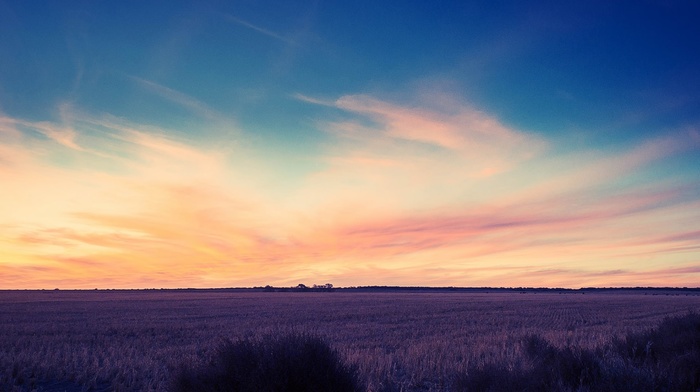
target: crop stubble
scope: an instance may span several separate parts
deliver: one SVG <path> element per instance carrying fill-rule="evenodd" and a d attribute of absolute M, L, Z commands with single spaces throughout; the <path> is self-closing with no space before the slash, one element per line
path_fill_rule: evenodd
<path fill-rule="evenodd" d="M 291 332 L 308 332 L 323 337 L 349 362 L 357 365 L 371 391 L 388 379 L 407 390 L 442 390 L 451 376 L 473 365 L 495 362 L 514 363 L 521 358 L 519 342 L 528 335 L 538 334 L 556 346 L 576 345 L 586 348 L 601 347 L 616 337 L 653 328 L 665 317 L 700 311 L 700 295 L 644 295 L 640 293 L 586 294 L 576 293 L 408 293 L 292 292 L 170 291 L 150 290 L 143 291 L 0 291 L 0 385 L 7 385 L 18 377 L 30 378 L 37 382 L 66 380 L 78 385 L 119 390 L 166 391 L 172 375 L 182 363 L 195 364 L 207 359 L 223 339 Z"/>

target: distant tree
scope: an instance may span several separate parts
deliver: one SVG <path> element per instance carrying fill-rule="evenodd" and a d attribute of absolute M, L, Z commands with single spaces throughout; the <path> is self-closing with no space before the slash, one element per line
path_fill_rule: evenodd
<path fill-rule="evenodd" d="M 297 285 L 296 288 L 300 290 L 305 290 L 309 288 L 305 285 L 306 284 L 301 283 Z"/>

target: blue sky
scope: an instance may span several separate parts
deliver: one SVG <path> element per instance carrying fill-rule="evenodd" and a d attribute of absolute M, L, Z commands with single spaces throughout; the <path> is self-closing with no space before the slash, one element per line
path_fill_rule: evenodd
<path fill-rule="evenodd" d="M 686 221 L 698 215 L 700 90 L 700 6 L 690 1 L 590 2 L 332 2 L 36 2 L 0 1 L 0 106 L 5 186 L 22 189 L 7 198 L 0 225 L 6 245 L 2 262 L 8 287 L 83 286 L 91 275 L 106 276 L 104 286 L 130 286 L 129 273 L 148 276 L 135 285 L 285 284 L 301 279 L 331 279 L 340 284 L 523 285 L 558 285 L 689 284 L 700 270 L 700 225 Z M 172 211 L 158 211 L 155 195 L 162 191 L 166 200 L 194 198 L 180 208 L 201 208 L 228 219 L 249 222 L 238 229 L 246 250 L 230 245 L 240 241 L 221 233 L 201 233 L 199 218 L 171 232 L 138 227 L 105 216 L 142 217 L 146 210 L 158 225 L 172 225 Z M 135 236 L 153 245 L 144 249 L 95 240 L 97 233 L 105 237 Z M 19 216 L 19 197 L 52 206 L 44 215 Z M 255 204 L 242 219 L 236 203 L 210 207 L 200 191 L 219 200 L 246 199 Z M 573 206 L 579 206 L 585 223 L 557 226 Z M 178 176 L 172 171 L 199 165 L 217 174 Z M 50 178 L 61 178 L 66 197 L 53 199 Z M 181 262 L 171 276 L 160 260 L 166 255 Z M 152 244 L 196 243 L 179 252 Z M 642 203 L 628 212 L 624 203 L 604 204 L 621 198 Z M 109 197 L 80 190 L 106 189 L 121 183 Z M 495 250 L 472 251 L 479 238 Z M 115 196 L 128 186 L 128 208 Z M 150 267 L 148 273 L 125 261 L 133 258 Z M 554 224 L 549 231 L 528 226 L 535 222 Z M 371 232 L 380 237 L 353 239 L 354 234 Z M 48 247 L 40 252 L 28 247 L 38 241 Z M 407 248 L 386 254 L 376 249 L 402 247 Z M 660 242 L 649 257 L 646 246 Z M 399 239 L 383 237 L 404 230 Z M 593 234 L 611 229 L 608 237 Z"/>
<path fill-rule="evenodd" d="M 2 94 L 4 112 L 48 120 L 56 102 L 70 101 L 93 110 L 106 110 L 130 115 L 142 106 L 133 101 L 144 100 L 143 117 L 176 110 L 156 101 L 131 77 L 144 79 L 180 91 L 219 111 L 232 114 L 256 125 L 263 116 L 278 127 L 292 117 L 296 126 L 302 128 L 304 108 L 289 97 L 296 93 L 327 96 L 370 90 L 399 99 L 421 84 L 438 84 L 509 123 L 542 132 L 563 133 L 572 128 L 611 128 L 609 133 L 637 133 L 696 121 L 699 75 L 697 6 L 689 2 L 610 3 L 606 2 L 521 4 L 517 2 L 446 4 L 367 2 L 363 4 L 270 4 L 255 2 L 237 4 L 172 2 L 71 3 L 47 2 L 28 4 L 6 1 L 3 7 Z"/>

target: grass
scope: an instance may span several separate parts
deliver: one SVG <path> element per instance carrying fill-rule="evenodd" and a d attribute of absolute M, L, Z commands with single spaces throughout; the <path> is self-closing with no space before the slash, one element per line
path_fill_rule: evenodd
<path fill-rule="evenodd" d="M 528 352 L 528 338 L 537 336 L 533 343 L 545 357 L 574 357 L 594 353 L 596 359 L 607 358 L 602 365 L 633 380 L 657 380 L 663 369 L 655 359 L 666 354 L 656 348 L 677 343 L 654 338 L 647 356 L 648 335 L 667 317 L 688 315 L 689 311 L 700 312 L 700 296 L 658 296 L 620 293 L 616 294 L 418 293 L 277 293 L 157 291 L 15 292 L 0 292 L 0 391 L 51 389 L 50 385 L 78 385 L 85 390 L 142 391 L 170 391 L 174 377 L 185 367 L 196 370 L 208 366 L 220 350 L 222 342 L 257 341 L 266 336 L 307 335 L 321 338 L 346 366 L 356 368 L 358 377 L 367 391 L 449 391 L 482 371 L 482 379 L 505 368 L 509 378 L 526 377 L 538 364 Z M 627 356 L 613 355 L 619 346 L 636 354 Z"/>
<path fill-rule="evenodd" d="M 333 349 L 321 338 L 305 334 L 287 334 L 285 335 L 269 335 L 258 338 L 249 338 L 224 342 L 208 364 L 194 368 L 183 364 L 183 368 L 175 375 L 172 390 L 178 392 L 234 391 L 241 392 L 277 392 L 290 391 L 307 392 L 322 391 L 353 392 L 362 390 L 355 368 L 344 363 L 337 352 Z"/>
<path fill-rule="evenodd" d="M 666 319 L 656 328 L 642 333 L 633 333 L 606 346 L 590 349 L 567 346 L 559 349 L 537 335 L 523 339 L 524 360 L 512 369 L 502 363 L 496 363 L 470 369 L 465 373 L 458 375 L 451 390 L 456 391 L 572 391 L 631 392 L 646 391 L 691 392 L 700 390 L 700 315 L 692 313 Z"/>

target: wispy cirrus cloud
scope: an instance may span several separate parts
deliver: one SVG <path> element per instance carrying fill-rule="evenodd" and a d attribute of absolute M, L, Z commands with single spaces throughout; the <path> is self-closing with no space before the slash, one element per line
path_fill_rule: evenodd
<path fill-rule="evenodd" d="M 567 153 L 543 150 L 541 138 L 503 127 L 499 122 L 469 108 L 449 106 L 449 111 L 401 106 L 366 97 L 349 96 L 336 100 L 324 100 L 297 94 L 297 99 L 346 111 L 362 117 L 320 123 L 319 128 L 332 131 L 341 140 L 329 149 L 326 170 L 309 179 L 340 195 L 334 201 L 346 200 L 339 214 L 353 215 L 331 235 L 337 248 L 349 250 L 357 259 L 382 261 L 375 265 L 409 265 L 408 260 L 435 260 L 450 272 L 451 279 L 477 279 L 465 272 L 474 264 L 489 263 L 495 267 L 504 262 L 515 265 L 531 263 L 535 265 L 586 262 L 593 271 L 607 271 L 606 264 L 611 257 L 623 266 L 632 263 L 639 250 L 658 260 L 678 251 L 684 254 L 668 258 L 670 263 L 693 254 L 693 244 L 683 244 L 682 248 L 653 234 L 674 232 L 681 237 L 688 227 L 698 227 L 694 222 L 677 215 L 679 211 L 691 211 L 698 184 L 679 185 L 653 175 L 647 169 L 668 158 L 699 149 L 693 131 L 681 131 L 610 152 L 592 150 Z M 474 168 L 481 168 L 496 155 L 509 163 L 489 176 L 474 176 Z M 564 285 L 572 285 L 575 279 L 561 274 L 555 278 Z M 512 148 L 524 148 L 524 153 L 510 154 Z M 415 270 L 426 271 L 428 265 L 422 265 Z"/>
<path fill-rule="evenodd" d="M 651 283 L 651 271 L 659 271 L 664 282 L 687 283 L 681 271 L 691 274 L 700 252 L 698 183 L 681 176 L 661 176 L 648 170 L 658 162 L 699 148 L 692 132 L 683 131 L 611 151 L 561 152 L 543 137 L 515 130 L 463 103 L 445 98 L 424 106 L 407 106 L 360 94 L 326 102 L 299 96 L 311 103 L 336 108 L 343 119 L 320 118 L 316 125 L 331 138 L 319 146 L 316 169 L 292 180 L 282 196 L 269 183 L 281 176 L 266 158 L 270 152 L 229 145 L 192 143 L 185 135 L 107 115 L 96 116 L 68 110 L 57 124 L 0 117 L 0 182 L 14 185 L 0 194 L 0 286 L 9 287 L 94 286 L 96 280 L 113 287 L 165 287 L 293 284 L 317 278 L 337 284 L 543 285 L 572 287 L 611 284 L 638 285 Z M 64 139 L 47 137 L 40 129 L 67 129 L 79 148 L 66 148 Z M 496 172 L 482 173 L 496 162 L 503 163 Z"/>
<path fill-rule="evenodd" d="M 22 127 L 30 129 L 35 132 L 39 133 L 63 146 L 74 150 L 83 151 L 83 147 L 78 144 L 76 139 L 78 135 L 76 131 L 68 124 L 64 123 L 59 124 L 45 121 L 37 122 L 32 122 L 0 115 L 0 132 L 4 137 L 13 139 L 15 142 L 20 139 L 22 134 L 17 127 Z M 61 111 L 63 115 L 65 108 L 62 107 Z"/>
<path fill-rule="evenodd" d="M 691 242 L 698 239 L 693 234 L 684 232 L 682 227 L 672 228 L 680 234 L 664 237 L 653 237 L 647 228 L 626 224 L 627 230 L 620 231 L 614 226 L 620 222 L 663 217 L 678 208 L 687 208 L 684 192 L 650 189 L 634 189 L 613 197 L 591 199 L 573 209 L 569 206 L 570 198 L 531 201 L 524 206 L 517 204 L 502 204 L 496 199 L 493 205 L 481 204 L 460 210 L 456 209 L 446 210 L 441 213 L 417 214 L 401 218 L 392 218 L 382 221 L 378 219 L 372 224 L 364 224 L 344 229 L 338 236 L 354 244 L 357 248 L 364 247 L 367 253 L 377 252 L 383 255 L 396 255 L 432 249 L 461 248 L 465 259 L 539 249 L 564 250 L 561 254 L 607 248 L 610 255 L 628 252 L 633 249 L 639 249 L 647 244 L 667 247 L 670 243 Z"/>
<path fill-rule="evenodd" d="M 509 170 L 513 165 L 536 157 L 546 149 L 547 144 L 543 138 L 507 127 L 495 119 L 447 95 L 438 96 L 431 95 L 431 100 L 442 103 L 438 108 L 427 109 L 419 106 L 398 105 L 365 95 L 347 95 L 332 101 L 326 101 L 298 94 L 295 98 L 309 103 L 334 107 L 360 117 L 322 123 L 319 127 L 340 137 L 356 141 L 358 145 L 354 154 L 366 158 L 379 155 L 385 157 L 393 150 L 404 158 L 411 156 L 445 155 L 452 158 L 438 160 L 461 166 L 463 173 L 473 177 L 488 177 Z"/>
<path fill-rule="evenodd" d="M 472 148 L 478 148 L 494 145 L 500 149 L 509 148 L 526 140 L 527 136 L 504 126 L 494 119 L 476 110 L 463 106 L 455 113 L 444 114 L 427 111 L 421 108 L 399 106 L 364 95 L 343 96 L 334 102 L 335 107 L 370 117 L 381 125 L 387 135 L 394 138 L 427 143 L 448 149 L 461 150 Z M 531 136 L 532 142 L 536 138 Z"/>
<path fill-rule="evenodd" d="M 76 142 L 77 132 L 71 128 L 57 127 L 50 123 L 43 122 L 33 124 L 34 128 L 38 130 L 49 138 L 68 148 L 76 150 L 83 150 L 83 148 Z"/>
<path fill-rule="evenodd" d="M 524 269 L 516 273 L 512 270 L 507 272 L 503 278 L 510 281 L 526 283 L 536 276 L 543 281 L 561 281 L 561 287 L 697 287 L 697 281 L 700 274 L 700 264 L 696 263 L 681 267 L 659 268 L 647 269 L 633 268 L 619 269 L 604 267 L 595 269 L 577 268 Z M 604 285 L 600 285 L 601 280 L 606 281 Z"/>
<path fill-rule="evenodd" d="M 188 110 L 192 113 L 206 120 L 221 120 L 224 116 L 202 102 L 184 93 L 151 81 L 130 75 L 129 78 L 134 81 L 142 87 L 150 91 L 167 100 L 177 104 Z"/>
<path fill-rule="evenodd" d="M 288 44 L 291 45 L 297 45 L 297 42 L 293 39 L 265 28 L 259 26 L 250 22 L 229 14 L 225 14 L 224 16 L 226 20 L 247 28 L 269 37 L 270 37 Z"/>
<path fill-rule="evenodd" d="M 12 270 L 0 280 L 4 286 L 8 277 L 24 272 L 27 285 L 48 280 L 31 277 L 30 270 L 35 266 L 52 266 L 56 282 L 65 278 L 61 275 L 71 275 L 66 281 L 82 281 L 77 278 L 87 271 L 84 283 L 98 276 L 119 277 L 117 286 L 130 286 L 128 275 L 142 272 L 148 281 L 151 273 L 168 271 L 171 284 L 200 269 L 191 264 L 194 259 L 203 264 L 201 270 L 208 271 L 226 260 L 226 250 L 235 249 L 241 257 L 256 240 L 263 215 L 247 212 L 260 210 L 254 190 L 246 191 L 242 181 L 235 182 L 236 174 L 224 165 L 220 153 L 193 148 L 168 137 L 140 130 L 138 125 L 125 125 L 89 118 L 76 118 L 77 126 L 98 126 L 105 132 L 102 136 L 113 141 L 103 155 L 97 156 L 82 150 L 72 150 L 70 160 L 93 163 L 94 169 L 67 166 L 57 167 L 50 164 L 51 144 L 34 139 L 28 144 L 18 141 L 13 147 L 23 158 L 21 166 L 0 167 L 0 179 L 14 185 L 12 191 L 3 193 L 0 211 L 4 224 L 0 230 L 0 237 L 7 239 L 0 249 L 0 260 L 12 260 L 3 268 Z M 111 169 L 105 172 L 99 169 L 106 166 Z"/>

